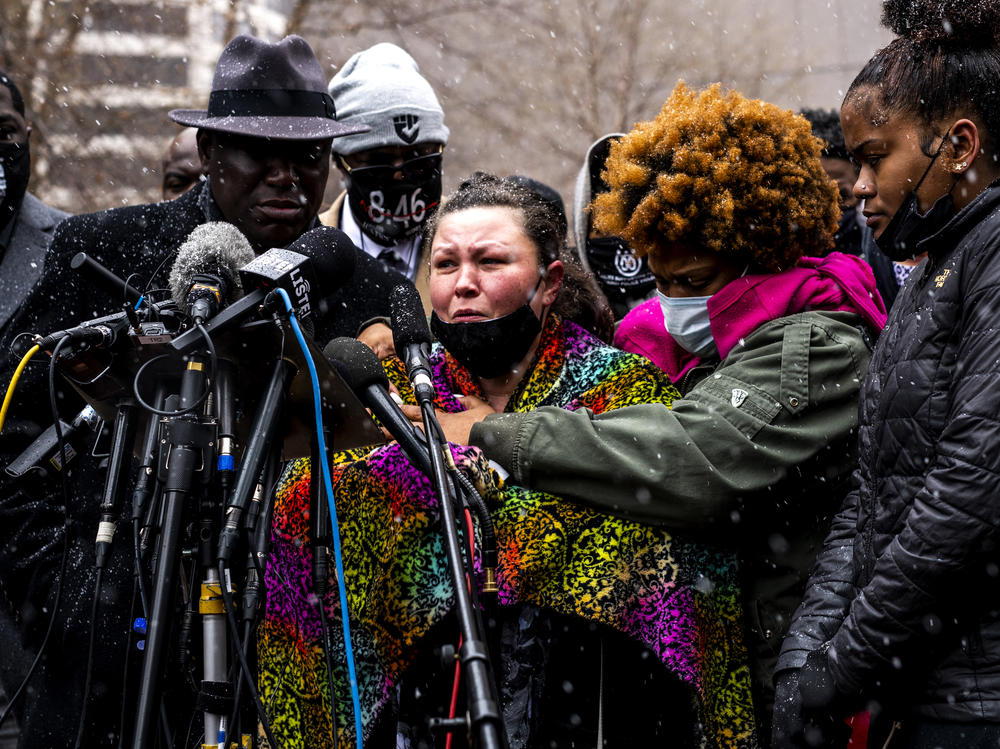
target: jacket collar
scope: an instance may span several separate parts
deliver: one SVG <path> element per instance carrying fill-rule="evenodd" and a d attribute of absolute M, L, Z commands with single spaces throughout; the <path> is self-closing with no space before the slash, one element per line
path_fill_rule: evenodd
<path fill-rule="evenodd" d="M 959 212 L 941 229 L 920 241 L 916 247 L 918 255 L 927 252 L 932 259 L 948 254 L 959 242 L 965 236 L 990 213 L 1000 205 L 1000 178 L 992 183 Z"/>

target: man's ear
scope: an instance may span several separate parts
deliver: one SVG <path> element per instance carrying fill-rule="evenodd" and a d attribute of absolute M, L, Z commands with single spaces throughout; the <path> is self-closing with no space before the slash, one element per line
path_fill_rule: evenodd
<path fill-rule="evenodd" d="M 963 118 L 952 124 L 948 135 L 949 143 L 945 150 L 943 164 L 948 171 L 959 174 L 963 173 L 970 168 L 980 151 L 981 144 L 977 126 L 971 120 Z"/>
<path fill-rule="evenodd" d="M 208 174 L 210 165 L 211 153 L 214 143 L 214 138 L 212 132 L 204 129 L 198 129 L 196 136 L 196 140 L 201 170 L 202 174 Z"/>

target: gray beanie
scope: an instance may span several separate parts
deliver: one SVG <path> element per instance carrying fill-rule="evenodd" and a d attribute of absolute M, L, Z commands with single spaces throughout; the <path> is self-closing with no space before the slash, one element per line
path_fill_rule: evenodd
<path fill-rule="evenodd" d="M 342 124 L 369 126 L 370 131 L 335 138 L 332 151 L 341 155 L 350 155 L 361 151 L 388 146 L 408 146 L 429 142 L 447 143 L 449 130 L 443 123 L 444 113 L 429 83 L 420 75 L 418 65 L 407 52 L 392 43 L 381 43 L 353 55 L 331 80 L 327 89 L 334 100 L 337 119 Z"/>

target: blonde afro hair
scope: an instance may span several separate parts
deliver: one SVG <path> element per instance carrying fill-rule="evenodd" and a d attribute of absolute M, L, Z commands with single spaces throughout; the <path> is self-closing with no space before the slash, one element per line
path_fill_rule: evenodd
<path fill-rule="evenodd" d="M 775 272 L 791 267 L 802 255 L 822 255 L 832 248 L 839 215 L 837 187 L 820 165 L 821 141 L 812 135 L 809 121 L 789 110 L 730 91 L 724 94 L 719 83 L 701 91 L 689 89 L 683 81 L 678 84 L 655 120 L 637 123 L 632 132 L 612 144 L 603 176 L 611 191 L 598 195 L 593 204 L 593 225 L 603 233 L 622 237 L 641 255 L 653 253 L 677 241 L 744 259 Z"/>

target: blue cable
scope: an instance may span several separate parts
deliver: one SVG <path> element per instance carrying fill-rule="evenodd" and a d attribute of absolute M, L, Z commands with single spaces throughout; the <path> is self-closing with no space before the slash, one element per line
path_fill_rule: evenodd
<path fill-rule="evenodd" d="M 280 296 L 285 305 L 293 331 L 301 349 L 309 371 L 314 395 L 314 410 L 322 474 L 330 511 L 332 536 L 339 594 L 342 613 L 342 624 L 353 707 L 357 749 L 363 749 L 362 737 L 361 708 L 349 623 L 348 603 L 339 532 L 339 526 L 334 499 L 331 476 L 327 459 L 327 452 L 322 424 L 321 399 L 318 376 L 315 365 L 294 313 L 290 300 L 284 289 L 278 288 L 274 291 Z M 331 684 L 331 699 L 333 695 L 333 684 Z"/>

